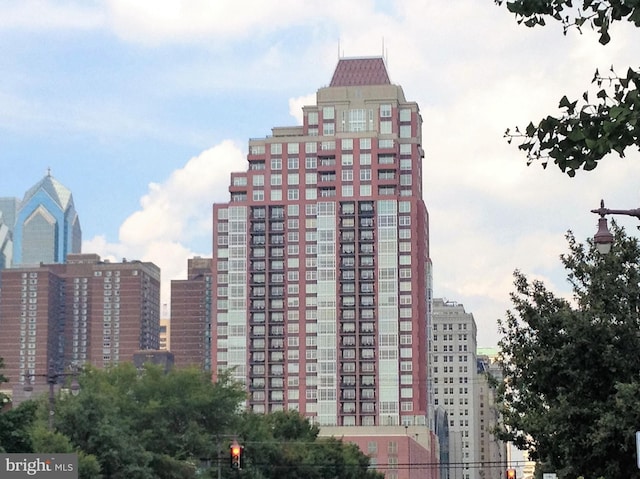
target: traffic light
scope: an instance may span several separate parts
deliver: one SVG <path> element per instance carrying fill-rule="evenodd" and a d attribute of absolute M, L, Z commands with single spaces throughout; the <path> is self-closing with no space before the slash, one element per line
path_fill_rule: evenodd
<path fill-rule="evenodd" d="M 242 469 L 242 457 L 244 448 L 238 444 L 234 442 L 230 447 L 230 454 L 231 468 L 238 470 Z"/>
<path fill-rule="evenodd" d="M 508 468 L 510 469 L 507 469 L 507 473 L 506 475 L 507 479 L 516 479 L 516 469 L 512 468 Z"/>

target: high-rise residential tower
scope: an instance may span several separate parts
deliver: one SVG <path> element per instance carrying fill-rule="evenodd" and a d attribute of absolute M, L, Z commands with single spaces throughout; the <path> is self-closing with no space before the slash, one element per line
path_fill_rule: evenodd
<path fill-rule="evenodd" d="M 78 216 L 75 208 L 71 191 L 54 178 L 49 172 L 44 178 L 26 192 L 18 207 L 13 228 L 14 253 L 13 266 L 64 263 L 68 253 L 81 253 L 81 230 Z"/>
<path fill-rule="evenodd" d="M 466 312 L 463 305 L 438 298 L 433 300 L 431 353 L 430 358 L 434 397 L 434 404 L 446 411 L 449 422 L 448 434 L 450 467 L 447 476 L 452 479 L 479 479 L 483 476 L 481 463 L 479 459 L 480 445 L 478 377 L 476 348 L 477 330 L 473 314 Z M 496 470 L 491 473 L 496 474 L 501 471 Z"/>
<path fill-rule="evenodd" d="M 179 367 L 190 366 L 197 366 L 206 371 L 211 371 L 211 334 L 212 292 L 211 288 L 212 276 L 211 268 L 212 258 L 195 257 L 188 259 L 188 272 L 186 280 L 171 280 L 171 291 L 170 349 L 174 356 L 175 365 Z"/>
<path fill-rule="evenodd" d="M 422 122 L 417 103 L 406 100 L 401 86 L 391 84 L 383 58 L 340 58 L 329 86 L 318 89 L 316 104 L 303 107 L 303 125 L 273 128 L 271 137 L 250 140 L 247 170 L 231 174 L 230 202 L 214 205 L 213 291 L 212 374 L 229 368 L 237 378 L 245 383 L 249 393 L 247 406 L 255 412 L 295 409 L 321 426 L 386 426 L 398 428 L 427 425 L 430 421 L 427 358 L 431 284 L 428 215 L 422 195 Z"/>
<path fill-rule="evenodd" d="M 96 254 L 69 254 L 65 264 L 44 264 L 37 266 L 6 269 L 2 273 L 2 289 L 0 293 L 0 356 L 4 358 L 6 368 L 3 372 L 8 377 L 10 386 L 19 386 L 29 374 L 47 374 L 50 363 L 57 372 L 74 365 L 92 364 L 97 367 L 106 367 L 124 361 L 132 361 L 134 353 L 140 350 L 158 350 L 159 344 L 160 269 L 152 263 L 133 261 L 118 263 L 103 261 Z"/>

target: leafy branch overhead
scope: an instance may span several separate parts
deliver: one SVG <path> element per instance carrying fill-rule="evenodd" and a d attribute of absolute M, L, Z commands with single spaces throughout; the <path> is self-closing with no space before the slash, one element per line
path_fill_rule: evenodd
<path fill-rule="evenodd" d="M 595 30 L 600 34 L 600 43 L 604 45 L 610 41 L 609 29 L 612 23 L 618 21 L 627 21 L 633 23 L 636 27 L 640 27 L 640 2 L 636 0 L 582 0 L 582 2 L 574 2 L 574 0 L 515 0 L 506 2 L 507 9 L 516 16 L 518 23 L 531 27 L 538 25 L 542 26 L 546 25 L 545 17 L 562 23 L 565 35 L 570 28 L 576 28 L 579 32 L 585 26 Z M 496 5 L 502 5 L 505 0 L 495 0 Z M 583 5 L 576 7 L 574 3 Z"/>
<path fill-rule="evenodd" d="M 601 159 L 611 152 L 616 152 L 622 158 L 629 147 L 640 148 L 640 71 L 629 68 L 624 76 L 618 76 L 611 67 L 610 75 L 603 76 L 596 70 L 592 83 L 597 86 L 594 102 L 589 99 L 594 95 L 587 91 L 582 95 L 582 99 L 573 101 L 563 96 L 558 105 L 562 112 L 558 117 L 550 115 L 536 123 L 532 122 L 525 128 L 507 129 L 505 135 L 510 143 L 515 139 L 519 141 L 518 148 L 527 154 L 527 165 L 539 160 L 545 168 L 550 160 L 570 176 L 574 176 L 577 170 L 593 170 Z M 600 35 L 599 43 L 606 44 L 610 41 L 609 28 L 614 21 L 627 21 L 640 27 L 640 0 L 582 0 L 581 6 L 575 6 L 573 0 L 517 0 L 506 2 L 507 9 L 515 15 L 518 22 L 530 27 L 546 24 L 545 19 L 561 22 L 565 34 L 571 27 L 580 31 L 585 26 L 597 31 Z M 494 0 L 496 4 L 502 5 L 505 0 Z"/>
<path fill-rule="evenodd" d="M 591 103 L 589 99 L 589 92 L 583 93 L 582 102 L 571 101 L 564 95 L 558 106 L 564 111 L 559 117 L 549 115 L 536 125 L 531 121 L 524 131 L 516 127 L 515 131 L 507 130 L 505 134 L 511 144 L 513 139 L 521 140 L 518 148 L 527 154 L 528 164 L 539 159 L 546 168 L 549 159 L 570 176 L 574 176 L 578 169 L 592 170 L 597 166 L 597 162 L 609 153 L 615 152 L 622 158 L 626 149 L 633 146 L 640 147 L 640 72 L 628 69 L 626 77 L 613 76 L 604 78 L 597 71 L 593 81 L 600 88 L 596 94 L 597 102 Z"/>

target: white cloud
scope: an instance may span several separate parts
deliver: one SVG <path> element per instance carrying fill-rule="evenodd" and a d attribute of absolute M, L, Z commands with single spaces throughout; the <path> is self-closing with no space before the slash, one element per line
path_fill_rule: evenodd
<path fill-rule="evenodd" d="M 314 8 L 307 3 L 296 0 L 280 0 L 276 2 L 265 2 L 261 0 L 216 1 L 202 0 L 191 0 L 187 2 L 179 0 L 138 0 L 134 2 L 127 0 L 108 0 L 113 29 L 122 37 L 130 41 L 146 43 L 183 42 L 193 43 L 216 38 L 226 42 L 275 31 L 295 25 L 319 21 L 337 0 L 330 0 L 324 3 L 321 8 Z"/>
<path fill-rule="evenodd" d="M 45 0 L 22 0 L 18 2 L 1 2 L 0 7 L 0 29 L 41 30 L 58 30 L 62 29 L 85 30 L 100 28 L 105 25 L 105 17 L 101 10 L 91 6 L 87 6 L 82 3 L 75 4 L 71 2 L 53 2 Z"/>
<path fill-rule="evenodd" d="M 434 266 L 435 294 L 463 303 L 478 321 L 479 345 L 496 343 L 495 321 L 508 308 L 514 268 L 545 280 L 562 295 L 568 291 L 558 254 L 566 249 L 565 230 L 574 229 L 579 240 L 595 233 L 596 217 L 589 212 L 604 197 L 609 207 L 634 207 L 640 198 L 633 180 L 640 176 L 640 161 L 637 154 L 626 160 L 608 157 L 594 173 L 582 173 L 570 180 L 551 164 L 546 171 L 535 165 L 526 168 L 524 155 L 502 137 L 505 129 L 558 112 L 557 104 L 563 93 L 577 99 L 588 86 L 595 69 L 614 64 L 620 73 L 635 62 L 638 29 L 615 28 L 613 44 L 602 48 L 591 33 L 563 35 L 559 24 L 530 29 L 517 25 L 512 14 L 490 2 L 471 0 L 408 0 L 389 2 L 385 11 L 376 10 L 375 2 L 342 2 L 330 0 L 318 9 L 313 2 L 286 0 L 276 2 L 248 1 L 108 0 L 104 12 L 94 11 L 87 24 L 99 25 L 103 14 L 119 38 L 156 47 L 183 42 L 206 45 L 192 60 L 159 70 L 161 90 L 187 97 L 193 93 L 273 90 L 295 97 L 289 99 L 289 112 L 300 124 L 303 106 L 315 103 L 315 94 L 303 95 L 327 84 L 337 59 L 336 46 L 346 56 L 380 55 L 384 43 L 391 80 L 403 87 L 407 99 L 419 102 L 423 118 L 423 143 L 426 153 L 423 169 L 425 199 L 430 212 L 431 250 Z M 188 255 L 193 255 L 194 238 L 211 235 L 211 202 L 228 200 L 229 172 L 246 170 L 239 147 L 224 142 L 189 161 L 162 182 L 150 185 L 137 210 L 122 223 L 118 244 L 108 244 L 102 238 L 91 238 L 86 249 L 110 255 L 152 260 L 161 266 L 165 280 L 183 277 Z M 13 9 L 13 25 L 26 24 L 36 5 L 53 3 L 29 1 Z M 103 108 L 85 123 L 103 128 Z M 233 108 L 244 109 L 249 117 L 256 106 L 239 100 Z M 134 118 L 126 124 L 126 130 L 139 131 L 144 123 Z M 82 25 L 81 17 L 82 9 L 72 10 L 69 22 Z M 123 125 L 121 117 L 112 114 L 104 122 Z M 279 124 L 258 125 L 257 134 Z M 8 21 L 0 9 L 0 27 Z M 288 90 L 295 83 L 296 93 Z"/>
<path fill-rule="evenodd" d="M 170 302 L 170 280 L 186 278 L 187 259 L 196 255 L 211 256 L 212 226 L 212 203 L 228 201 L 230 172 L 244 170 L 244 154 L 232 141 L 224 141 L 188 161 L 183 167 L 176 170 L 163 182 L 150 184 L 148 193 L 140 200 L 141 208 L 132 214 L 122 223 L 118 243 L 108 243 L 104 237 L 95 237 L 83 242 L 83 251 L 95 252 L 105 259 L 120 261 L 125 258 L 152 262 L 161 268 L 162 278 L 162 303 Z M 189 247 L 197 239 L 202 237 L 208 246 L 205 251 L 196 252 Z"/>
<path fill-rule="evenodd" d="M 289 99 L 289 112 L 296 120 L 300 126 L 303 122 L 303 114 L 302 107 L 309 105 L 315 105 L 316 101 L 316 93 L 294 98 Z"/>
<path fill-rule="evenodd" d="M 174 171 L 163 184 L 150 184 L 148 193 L 140 200 L 141 208 L 124 221 L 120 229 L 120 238 L 123 243 L 140 247 L 158 239 L 173 241 L 181 240 L 189 241 L 209 231 L 211 226 L 205 219 L 210 218 L 212 201 L 227 201 L 230 173 L 244 168 L 242 151 L 229 140 L 205 151 L 187 162 L 183 168 Z M 207 224 L 209 229 L 205 232 L 200 230 L 202 224 Z"/>

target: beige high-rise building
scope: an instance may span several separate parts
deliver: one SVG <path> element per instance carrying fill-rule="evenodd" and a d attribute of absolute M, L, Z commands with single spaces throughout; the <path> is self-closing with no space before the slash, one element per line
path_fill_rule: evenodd
<path fill-rule="evenodd" d="M 463 305 L 437 298 L 433 300 L 430 365 L 433 388 L 434 406 L 446 410 L 449 422 L 449 465 L 448 478 L 453 479 L 482 479 L 479 452 L 479 404 L 476 347 L 477 330 L 473 314 L 466 312 Z"/>
<path fill-rule="evenodd" d="M 495 437 L 493 431 L 499 425 L 500 417 L 496 401 L 496 394 L 495 383 L 490 378 L 498 381 L 502 381 L 502 372 L 496 361 L 497 357 L 497 350 L 482 348 L 478 349 L 478 408 L 479 424 L 478 459 L 480 463 L 480 478 L 489 479 L 503 477 L 504 473 L 509 466 L 508 457 L 508 445 Z"/>
<path fill-rule="evenodd" d="M 160 322 L 159 350 L 169 351 L 171 346 L 170 340 L 171 330 L 171 324 L 168 312 L 166 316 L 161 317 Z"/>

